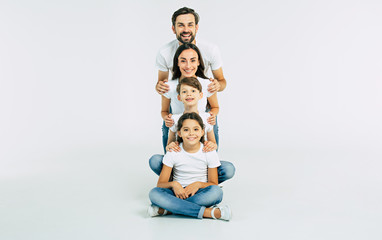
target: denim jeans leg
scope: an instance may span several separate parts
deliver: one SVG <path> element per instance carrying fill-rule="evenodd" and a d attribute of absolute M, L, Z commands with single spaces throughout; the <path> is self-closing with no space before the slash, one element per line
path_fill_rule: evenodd
<path fill-rule="evenodd" d="M 216 117 L 216 123 L 213 128 L 216 142 L 217 146 L 217 150 L 215 151 L 218 151 L 219 145 L 219 131 L 218 131 L 219 129 L 217 119 L 217 115 Z"/>
<path fill-rule="evenodd" d="M 221 202 L 223 197 L 223 192 L 221 188 L 216 185 L 212 185 L 198 190 L 195 195 L 184 200 L 203 206 L 208 207 L 209 207 L 217 204 Z"/>
<path fill-rule="evenodd" d="M 198 218 L 202 218 L 204 213 L 205 207 L 176 197 L 171 189 L 164 188 L 160 188 L 156 187 L 150 191 L 149 195 L 150 201 L 151 199 L 152 204 L 162 208 L 175 214 L 183 215 Z"/>
<path fill-rule="evenodd" d="M 161 172 L 163 164 L 162 162 L 163 160 L 164 155 L 156 154 L 149 159 L 149 164 L 151 169 L 159 176 Z"/>
<path fill-rule="evenodd" d="M 162 142 L 164 151 L 164 155 L 166 152 L 166 148 L 168 140 L 168 136 L 169 128 L 166 126 L 164 121 L 163 120 L 162 131 Z"/>
<path fill-rule="evenodd" d="M 221 166 L 218 167 L 218 182 L 221 183 L 227 180 L 232 178 L 235 174 L 235 169 L 234 165 L 230 162 L 226 161 L 219 161 L 221 162 Z"/>

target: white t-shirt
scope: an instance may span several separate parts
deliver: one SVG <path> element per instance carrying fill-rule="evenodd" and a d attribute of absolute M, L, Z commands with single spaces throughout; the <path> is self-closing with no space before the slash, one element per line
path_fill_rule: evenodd
<path fill-rule="evenodd" d="M 213 130 L 213 125 L 210 125 L 207 121 L 208 117 L 210 117 L 210 114 L 206 112 L 199 112 L 199 116 L 202 118 L 205 129 L 205 133 L 210 132 Z M 177 132 L 178 122 L 179 118 L 184 114 L 182 113 L 183 114 L 178 114 L 172 115 L 172 119 L 174 120 L 174 125 L 169 129 L 173 132 Z"/>
<path fill-rule="evenodd" d="M 179 101 L 177 98 L 178 94 L 176 90 L 179 81 L 180 80 L 176 79 L 174 80 L 170 80 L 166 83 L 169 85 L 169 91 L 163 94 L 163 96 L 171 100 L 171 101 L 170 105 L 172 110 L 172 114 L 180 114 L 184 112 L 184 106 L 183 102 Z M 209 97 L 213 95 L 212 93 L 208 92 L 208 86 L 211 82 L 207 79 L 197 78 L 201 84 L 202 86 L 203 97 L 199 100 L 198 105 L 198 110 L 200 113 L 206 111 L 207 99 Z"/>
<path fill-rule="evenodd" d="M 195 153 L 190 153 L 186 152 L 183 148 L 183 143 L 180 144 L 181 150 L 180 152 L 167 152 L 163 159 L 163 164 L 169 167 L 173 168 L 173 179 L 178 182 L 184 187 L 190 184 L 198 181 L 203 182 L 208 182 L 208 168 L 215 168 L 221 165 L 218 155 L 216 151 L 206 152 L 207 153 L 202 152 L 203 147 L 202 143 L 199 150 L 199 151 Z"/>
<path fill-rule="evenodd" d="M 204 72 L 207 77 L 208 75 L 208 71 L 211 67 L 211 70 L 216 70 L 222 67 L 222 62 L 220 52 L 217 46 L 213 44 L 204 41 L 196 40 L 196 45 L 199 49 L 205 66 L 205 70 Z M 172 72 L 173 64 L 173 59 L 177 49 L 180 45 L 177 39 L 175 39 L 160 48 L 157 54 L 156 61 L 156 66 L 158 70 L 166 72 L 168 71 Z"/>

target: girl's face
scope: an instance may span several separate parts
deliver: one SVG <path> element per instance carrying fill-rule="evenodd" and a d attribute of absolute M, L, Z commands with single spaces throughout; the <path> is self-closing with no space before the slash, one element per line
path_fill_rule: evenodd
<path fill-rule="evenodd" d="M 204 133 L 204 131 L 197 121 L 193 119 L 187 119 L 183 121 L 183 124 L 181 130 L 177 132 L 179 136 L 182 137 L 184 143 L 187 144 L 192 145 L 197 143 L 200 142 L 201 137 L 203 137 Z"/>
<path fill-rule="evenodd" d="M 181 78 L 188 77 L 194 77 L 200 63 L 198 57 L 198 55 L 196 51 L 192 49 L 186 49 L 179 55 L 178 60 L 178 65 L 181 72 Z"/>

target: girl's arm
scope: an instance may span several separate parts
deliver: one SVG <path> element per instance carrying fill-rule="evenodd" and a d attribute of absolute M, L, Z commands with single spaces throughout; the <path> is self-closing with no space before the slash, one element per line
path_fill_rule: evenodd
<path fill-rule="evenodd" d="M 218 175 L 217 168 L 208 168 L 208 181 L 207 183 L 203 182 L 195 182 L 189 185 L 185 188 L 186 194 L 189 197 L 194 195 L 199 189 L 207 187 L 213 185 L 218 185 Z"/>
<path fill-rule="evenodd" d="M 157 183 L 157 187 L 162 188 L 168 188 L 172 189 L 177 198 L 186 199 L 187 197 L 185 190 L 181 185 L 180 183 L 175 181 L 169 182 L 170 176 L 171 176 L 172 168 L 167 166 L 164 163 L 162 169 L 162 170 Z"/>
<path fill-rule="evenodd" d="M 217 93 L 216 93 L 211 96 L 207 98 L 207 99 L 209 103 L 211 108 L 210 112 L 211 116 L 207 120 L 209 124 L 214 125 L 215 125 L 215 118 L 219 112 L 219 106 L 217 97 Z"/>
<path fill-rule="evenodd" d="M 174 122 L 171 118 L 171 114 L 170 116 L 169 111 L 170 107 L 171 99 L 168 99 L 162 95 L 161 98 L 161 116 L 163 120 L 164 120 L 167 127 L 171 127 L 174 123 Z"/>

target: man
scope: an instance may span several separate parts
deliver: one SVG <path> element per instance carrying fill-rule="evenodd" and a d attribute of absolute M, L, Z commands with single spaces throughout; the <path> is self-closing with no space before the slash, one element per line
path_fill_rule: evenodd
<path fill-rule="evenodd" d="M 158 69 L 158 81 L 156 85 L 156 91 L 161 95 L 169 90 L 167 83 L 169 75 L 169 70 L 172 70 L 173 58 L 178 46 L 184 43 L 192 43 L 198 46 L 202 54 L 204 63 L 206 68 L 205 71 L 205 75 L 208 76 L 208 70 L 211 69 L 214 79 L 210 79 L 211 83 L 208 88 L 208 92 L 223 91 L 226 86 L 226 81 L 223 74 L 222 65 L 219 49 L 214 45 L 209 43 L 196 41 L 195 37 L 198 30 L 199 15 L 191 8 L 183 7 L 174 12 L 172 19 L 172 30 L 176 36 L 177 40 L 174 40 L 163 46 L 158 52 L 156 60 L 156 65 Z"/>

